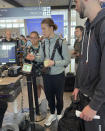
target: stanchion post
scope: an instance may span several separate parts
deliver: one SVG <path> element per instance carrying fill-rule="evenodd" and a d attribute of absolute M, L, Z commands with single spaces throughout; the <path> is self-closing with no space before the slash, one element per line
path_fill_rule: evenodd
<path fill-rule="evenodd" d="M 35 68 L 33 67 L 32 75 L 33 83 L 34 97 L 35 105 L 36 111 L 36 115 L 40 115 L 39 110 L 38 96 L 37 87 L 36 83 L 36 79 Z"/>
<path fill-rule="evenodd" d="M 31 75 L 27 75 L 27 85 L 28 93 L 29 107 L 30 121 L 31 127 L 31 131 L 35 131 L 35 125 L 34 121 L 35 121 L 34 109 L 33 102 L 33 98 L 32 85 L 32 79 Z"/>

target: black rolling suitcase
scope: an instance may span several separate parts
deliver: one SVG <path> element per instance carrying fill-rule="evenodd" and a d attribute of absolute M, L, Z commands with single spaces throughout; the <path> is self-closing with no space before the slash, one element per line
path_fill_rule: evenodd
<path fill-rule="evenodd" d="M 67 92 L 72 92 L 74 89 L 75 79 L 75 75 L 74 74 L 69 72 L 69 74 L 68 72 L 66 76 L 65 77 L 65 86 L 64 91 Z"/>

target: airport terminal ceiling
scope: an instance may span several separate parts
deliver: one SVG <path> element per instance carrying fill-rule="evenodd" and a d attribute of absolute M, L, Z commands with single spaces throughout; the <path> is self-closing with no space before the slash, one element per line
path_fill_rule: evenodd
<path fill-rule="evenodd" d="M 59 7 L 69 7 L 71 3 L 71 1 L 74 1 L 72 0 L 0 0 L 0 4 L 1 4 L 0 8 L 3 8 L 1 6 L 5 7 L 6 8 L 12 8 L 13 6 L 16 7 L 20 7 L 35 6 L 44 6 Z"/>
<path fill-rule="evenodd" d="M 69 4 L 69 0 L 14 0 L 16 1 L 24 6 L 34 6 L 32 5 L 37 6 L 39 6 L 39 4 L 42 6 L 59 6 L 68 5 Z"/>

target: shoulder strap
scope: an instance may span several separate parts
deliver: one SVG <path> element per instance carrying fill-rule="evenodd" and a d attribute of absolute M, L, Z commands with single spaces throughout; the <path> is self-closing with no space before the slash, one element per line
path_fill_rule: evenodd
<path fill-rule="evenodd" d="M 51 58 L 51 60 L 53 60 L 55 55 L 56 50 L 57 48 L 58 52 L 62 59 L 64 59 L 62 55 L 62 45 L 60 45 L 59 40 L 60 39 L 57 39 L 55 44 L 54 47 Z"/>
<path fill-rule="evenodd" d="M 52 61 L 54 58 L 55 54 L 58 44 L 59 39 L 57 39 L 55 44 L 53 50 L 51 58 Z"/>
<path fill-rule="evenodd" d="M 54 47 L 51 58 L 51 60 L 53 60 L 55 55 L 56 50 L 57 48 L 59 55 L 60 53 L 61 58 L 64 59 L 62 55 L 62 45 L 59 44 L 59 39 L 57 39 L 55 44 Z M 44 55 L 44 57 L 46 57 L 45 48 L 45 41 L 41 42 L 41 43 Z"/>
<path fill-rule="evenodd" d="M 62 59 L 63 61 L 64 58 L 62 54 L 62 43 L 61 46 L 58 40 L 58 44 L 57 48 L 58 52 Z M 63 39 L 62 42 L 63 44 Z"/>
<path fill-rule="evenodd" d="M 45 39 L 42 43 L 41 41 L 42 50 L 43 48 L 44 58 L 46 57 L 45 48 Z"/>
<path fill-rule="evenodd" d="M 40 46 L 38 44 L 38 48 L 36 50 L 36 54 L 39 53 Z"/>

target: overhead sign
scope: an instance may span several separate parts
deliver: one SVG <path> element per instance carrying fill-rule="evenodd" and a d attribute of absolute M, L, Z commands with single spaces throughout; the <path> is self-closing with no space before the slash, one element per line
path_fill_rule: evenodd
<path fill-rule="evenodd" d="M 12 19 L 16 18 L 20 19 L 18 18 L 22 19 L 37 18 L 41 18 L 39 17 L 43 18 L 48 17 L 51 15 L 51 11 L 50 7 L 21 7 L 17 8 L 0 8 L 0 19 Z"/>

